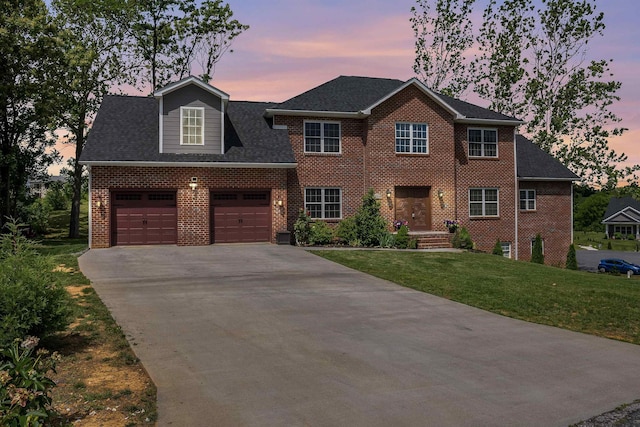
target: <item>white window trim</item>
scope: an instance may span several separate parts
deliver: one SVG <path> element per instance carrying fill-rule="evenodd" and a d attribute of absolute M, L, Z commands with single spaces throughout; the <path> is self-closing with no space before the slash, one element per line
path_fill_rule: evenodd
<path fill-rule="evenodd" d="M 202 146 L 206 144 L 204 144 L 205 138 L 205 107 L 185 106 L 180 106 L 180 146 Z M 201 136 L 202 144 L 185 144 L 184 139 L 183 112 L 186 110 L 198 110 L 202 111 L 202 119 Z"/>
<path fill-rule="evenodd" d="M 338 187 L 305 187 L 303 196 L 304 198 L 304 202 L 305 212 L 310 212 L 307 208 L 308 202 L 307 204 L 306 190 L 322 190 L 321 210 L 322 216 L 319 218 L 311 218 L 314 220 L 341 220 L 343 216 L 343 209 L 342 211 L 343 203 L 343 192 L 342 188 Z M 327 218 L 325 216 L 325 206 L 327 203 L 325 200 L 325 190 L 338 190 L 340 198 L 339 205 L 339 217 Z"/>
<path fill-rule="evenodd" d="M 308 120 L 303 120 L 303 127 L 302 131 L 303 135 L 303 149 L 305 154 L 322 154 L 335 155 L 342 154 L 342 135 L 341 122 L 339 121 Z M 306 123 L 320 123 L 320 141 L 321 151 L 307 151 L 306 148 L 307 144 L 306 143 Z M 324 128 L 324 124 L 337 124 L 339 134 L 338 138 L 339 150 L 336 152 L 326 152 L 325 149 Z"/>
<path fill-rule="evenodd" d="M 536 190 L 532 189 L 520 189 L 519 192 L 519 210 L 524 211 L 536 211 L 537 209 L 537 195 Z M 533 200 L 533 208 L 529 209 L 529 203 L 527 203 L 531 200 Z M 525 203 L 525 207 L 524 210 L 521 206 L 521 204 L 524 199 Z M 532 199 L 528 197 L 531 191 L 532 193 L 533 191 L 533 197 Z M 525 197 L 523 200 L 522 196 L 522 192 L 525 192 Z"/>
<path fill-rule="evenodd" d="M 396 122 L 394 129 L 394 150 L 396 154 L 409 155 L 429 155 L 429 127 L 428 123 L 420 122 Z M 397 151 L 397 126 L 398 124 L 410 125 L 410 137 L 409 135 L 410 145 L 409 144 L 410 152 L 401 152 Z M 426 126 L 426 152 L 413 152 L 414 146 L 414 125 L 422 125 Z"/>
<path fill-rule="evenodd" d="M 487 158 L 494 159 L 499 158 L 499 145 L 498 143 L 499 133 L 497 128 L 488 128 L 472 127 L 468 127 L 467 130 L 467 146 L 469 153 L 469 157 L 474 158 Z M 495 141 L 496 151 L 496 156 L 489 156 L 485 155 L 485 144 L 493 144 L 495 143 L 486 143 L 484 140 L 484 131 L 496 131 L 496 143 Z M 470 141 L 469 134 L 472 130 L 481 130 L 482 142 L 474 142 Z M 475 155 L 471 155 L 470 144 L 472 143 L 477 143 L 481 145 L 481 155 L 477 156 Z"/>
<path fill-rule="evenodd" d="M 495 218 L 500 216 L 500 209 L 499 205 L 500 193 L 499 188 L 491 187 L 475 187 L 473 188 L 469 188 L 468 195 L 468 210 L 470 218 L 484 218 L 482 217 L 491 218 Z M 496 203 L 496 211 L 497 211 L 495 215 L 486 215 L 486 190 L 495 190 L 497 200 L 494 202 L 492 201 L 488 203 Z M 471 203 L 482 203 L 482 215 L 471 215 Z M 482 190 L 482 201 L 471 201 L 471 190 Z"/>
<path fill-rule="evenodd" d="M 532 239 L 531 237 L 530 250 L 530 254 L 532 257 L 533 253 L 533 249 L 535 242 L 536 238 L 534 236 Z M 545 253 L 545 242 L 544 238 L 541 238 L 542 254 L 543 256 Z"/>
<path fill-rule="evenodd" d="M 510 242 L 500 242 L 501 247 L 503 252 L 503 257 L 511 259 L 512 257 L 512 243 Z M 508 248 L 508 254 L 509 255 L 505 254 L 504 247 L 507 246 Z"/>

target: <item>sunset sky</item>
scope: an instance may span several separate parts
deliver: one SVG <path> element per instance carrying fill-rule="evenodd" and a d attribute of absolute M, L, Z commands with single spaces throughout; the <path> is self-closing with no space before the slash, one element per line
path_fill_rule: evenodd
<path fill-rule="evenodd" d="M 234 14 L 241 23 L 250 25 L 250 29 L 239 36 L 233 43 L 233 53 L 227 53 L 216 67 L 212 84 L 230 95 L 233 100 L 283 101 L 340 75 L 352 75 L 394 78 L 405 80 L 413 77 L 414 37 L 409 20 L 415 0 L 270 0 L 228 0 Z M 618 151 L 624 151 L 629 157 L 630 163 L 640 164 L 640 150 L 636 143 L 640 138 L 640 28 L 637 21 L 640 10 L 640 3 L 636 0 L 603 0 L 597 2 L 597 8 L 605 14 L 606 33 L 590 45 L 590 57 L 597 59 L 613 59 L 612 67 L 614 78 L 622 82 L 621 101 L 612 106 L 612 110 L 623 119 L 621 125 L 630 129 L 622 136 L 611 140 L 610 145 Z M 471 98 L 471 102 L 486 106 L 482 101 Z M 67 155 L 72 153 L 68 146 L 62 153 Z"/>

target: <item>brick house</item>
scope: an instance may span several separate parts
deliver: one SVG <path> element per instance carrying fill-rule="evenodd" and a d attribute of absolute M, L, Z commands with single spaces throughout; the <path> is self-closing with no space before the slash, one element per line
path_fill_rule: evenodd
<path fill-rule="evenodd" d="M 490 250 L 499 238 L 508 257 L 528 260 L 536 232 L 542 234 L 546 259 L 551 264 L 562 264 L 572 237 L 572 182 L 579 178 L 515 131 L 523 121 L 430 91 L 420 81 L 341 76 L 282 103 L 232 102 L 227 94 L 191 76 L 155 92 L 153 97 L 106 96 L 99 111 L 80 161 L 90 168 L 90 248 L 135 244 L 204 245 L 223 242 L 275 242 L 278 231 L 291 230 L 300 208 L 305 208 L 314 218 L 334 224 L 355 213 L 365 192 L 371 188 L 380 200 L 382 214 L 391 224 L 394 219 L 406 219 L 413 233 L 446 233 L 445 219 L 457 219 L 468 229 L 479 250 Z"/>

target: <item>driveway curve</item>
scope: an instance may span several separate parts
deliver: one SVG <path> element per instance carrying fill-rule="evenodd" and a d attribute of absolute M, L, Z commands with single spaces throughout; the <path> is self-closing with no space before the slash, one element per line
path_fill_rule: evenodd
<path fill-rule="evenodd" d="M 118 247 L 88 251 L 80 259 L 80 266 L 133 344 L 133 348 L 158 387 L 158 425 L 272 426 L 410 426 L 417 425 L 464 426 L 526 425 L 566 426 L 640 398 L 640 347 L 503 317 L 396 285 L 335 264 L 295 247 L 270 245 L 216 245 L 203 247 Z"/>

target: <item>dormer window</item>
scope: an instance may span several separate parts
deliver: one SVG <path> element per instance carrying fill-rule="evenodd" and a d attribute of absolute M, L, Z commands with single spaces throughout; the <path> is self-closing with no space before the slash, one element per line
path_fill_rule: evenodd
<path fill-rule="evenodd" d="M 180 141 L 181 145 L 204 145 L 204 108 L 200 107 L 180 107 L 181 123 Z"/>

